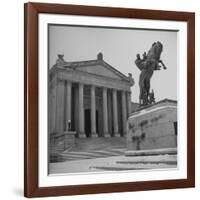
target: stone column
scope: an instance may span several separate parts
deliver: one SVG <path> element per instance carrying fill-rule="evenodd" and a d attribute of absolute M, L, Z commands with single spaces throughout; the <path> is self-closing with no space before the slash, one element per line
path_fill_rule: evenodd
<path fill-rule="evenodd" d="M 116 89 L 113 89 L 112 96 L 113 94 L 113 120 L 114 134 L 115 135 L 117 136 L 119 134 L 118 125 L 118 113 L 117 98 L 117 93 Z"/>
<path fill-rule="evenodd" d="M 104 136 L 108 136 L 108 114 L 107 99 L 107 88 L 104 87 L 103 90 L 103 132 Z"/>
<path fill-rule="evenodd" d="M 71 123 L 71 97 L 72 83 L 69 81 L 67 81 L 66 90 L 66 131 L 68 131 L 68 124 L 69 120 Z"/>
<path fill-rule="evenodd" d="M 127 92 L 127 112 L 128 118 L 131 114 L 131 92 Z"/>
<path fill-rule="evenodd" d="M 57 81 L 56 94 L 56 133 L 61 134 L 64 132 L 64 110 L 65 112 L 64 104 L 65 106 L 64 102 L 65 86 L 65 82 L 62 80 L 58 79 Z"/>
<path fill-rule="evenodd" d="M 91 132 L 92 136 L 96 136 L 96 106 L 95 87 L 93 84 L 91 87 Z"/>
<path fill-rule="evenodd" d="M 84 85 L 81 83 L 79 83 L 79 137 L 85 137 L 85 133 L 84 122 L 84 102 L 83 91 Z"/>
<path fill-rule="evenodd" d="M 126 98 L 126 92 L 124 91 L 121 92 L 122 98 L 122 121 L 123 135 L 125 135 L 127 131 L 126 129 L 127 119 L 127 113 Z"/>
<path fill-rule="evenodd" d="M 75 86 L 74 93 L 74 100 L 73 98 L 74 104 L 74 119 L 75 127 L 74 127 L 76 132 L 76 136 L 78 136 L 79 128 L 79 87 L 78 84 L 76 88 Z"/>

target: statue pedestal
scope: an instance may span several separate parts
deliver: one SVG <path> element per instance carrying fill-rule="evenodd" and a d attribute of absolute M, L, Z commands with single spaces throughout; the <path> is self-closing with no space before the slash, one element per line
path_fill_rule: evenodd
<path fill-rule="evenodd" d="M 171 148 L 177 148 L 177 101 L 167 100 L 168 99 L 161 101 L 151 105 L 141 108 L 130 116 L 127 123 L 128 132 L 127 133 L 127 151 L 144 150 L 160 149 Z"/>

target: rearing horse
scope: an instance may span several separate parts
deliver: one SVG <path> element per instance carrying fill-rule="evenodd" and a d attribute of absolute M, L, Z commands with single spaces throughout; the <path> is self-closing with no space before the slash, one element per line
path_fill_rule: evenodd
<path fill-rule="evenodd" d="M 160 59 L 161 54 L 163 49 L 163 45 L 159 41 L 153 43 L 151 49 L 149 50 L 147 56 L 145 52 L 143 55 L 143 59 L 140 58 L 140 54 L 137 54 L 137 58 L 135 61 L 136 66 L 140 69 L 141 73 L 140 72 L 139 82 L 140 92 L 139 101 L 140 105 L 147 105 L 149 102 L 149 96 L 150 84 L 150 80 L 153 74 L 154 70 L 160 70 L 161 68 L 160 63 L 163 67 L 163 69 L 167 69 L 163 62 Z"/>

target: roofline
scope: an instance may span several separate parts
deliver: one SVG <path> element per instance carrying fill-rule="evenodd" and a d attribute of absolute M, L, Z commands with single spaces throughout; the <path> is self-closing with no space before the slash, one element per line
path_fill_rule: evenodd
<path fill-rule="evenodd" d="M 107 65 L 109 67 L 120 76 L 123 78 L 127 79 L 129 82 L 129 80 L 128 76 L 125 75 L 121 72 L 109 64 L 103 60 L 102 59 L 103 64 Z"/>
<path fill-rule="evenodd" d="M 131 82 L 130 78 L 115 68 L 103 60 L 96 59 L 94 60 L 77 61 L 67 62 L 65 61 L 62 63 L 57 64 L 57 63 L 53 65 L 51 69 L 50 70 L 50 74 L 54 72 L 53 71 L 58 67 L 67 68 L 74 68 L 76 69 L 78 67 L 84 67 L 88 65 L 88 64 L 92 66 L 99 65 L 103 65 L 103 66 L 108 68 L 110 69 L 119 76 L 123 79 L 124 79 L 129 82 L 133 84 L 131 85 L 134 85 L 134 80 L 132 81 Z"/>

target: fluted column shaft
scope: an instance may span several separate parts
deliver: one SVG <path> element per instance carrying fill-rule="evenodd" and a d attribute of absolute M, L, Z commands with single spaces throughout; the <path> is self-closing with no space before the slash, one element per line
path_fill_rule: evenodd
<path fill-rule="evenodd" d="M 79 134 L 80 136 L 84 136 L 85 129 L 84 126 L 84 108 L 83 93 L 83 87 L 84 87 L 82 83 L 79 83 Z"/>
<path fill-rule="evenodd" d="M 118 135 L 119 131 L 118 128 L 118 113 L 117 98 L 117 93 L 116 89 L 113 89 L 112 95 L 113 97 L 113 123 L 114 131 L 114 135 Z"/>
<path fill-rule="evenodd" d="M 126 95 L 125 91 L 123 91 L 121 92 L 122 98 L 122 121 L 123 135 L 125 135 L 127 131 L 126 129 L 127 117 L 127 112 L 126 99 Z"/>
<path fill-rule="evenodd" d="M 64 101 L 65 97 L 64 99 L 65 89 L 65 82 L 62 80 L 58 80 L 57 82 L 57 86 L 56 93 L 57 91 L 56 104 L 56 132 L 61 133 L 65 132 L 64 131 Z"/>
<path fill-rule="evenodd" d="M 71 124 L 71 93 L 72 87 L 71 89 L 72 83 L 69 81 L 67 81 L 66 90 L 66 131 L 71 127 L 68 127 L 68 126 L 69 120 Z"/>
<path fill-rule="evenodd" d="M 127 105 L 128 111 L 127 109 L 128 117 L 131 115 L 131 92 L 127 92 Z"/>
<path fill-rule="evenodd" d="M 107 136 L 108 134 L 108 114 L 107 99 L 107 88 L 103 88 L 103 132 L 104 136 Z"/>
<path fill-rule="evenodd" d="M 95 92 L 95 87 L 93 84 L 91 87 L 91 131 L 92 135 L 96 135 L 96 107 Z"/>

